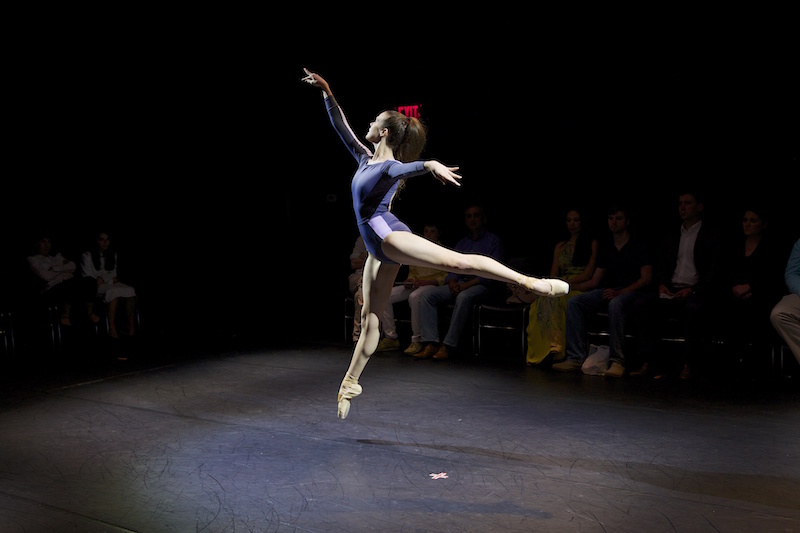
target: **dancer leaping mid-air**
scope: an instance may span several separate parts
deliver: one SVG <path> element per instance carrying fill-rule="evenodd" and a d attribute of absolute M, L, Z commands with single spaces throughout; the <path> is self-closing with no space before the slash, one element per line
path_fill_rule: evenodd
<path fill-rule="evenodd" d="M 332 125 L 359 165 L 351 181 L 352 200 L 359 231 L 369 253 L 363 269 L 363 303 L 361 321 L 362 331 L 338 393 L 338 418 L 343 419 L 349 414 L 350 400 L 363 392 L 358 381 L 370 357 L 375 351 L 380 339 L 380 317 L 387 304 L 400 266 L 405 264 L 479 276 L 507 283 L 517 284 L 541 296 L 560 296 L 569 293 L 569 284 L 559 279 L 540 279 L 520 273 L 487 256 L 453 251 L 415 234 L 390 211 L 392 200 L 402 180 L 429 173 L 444 184 L 449 182 L 459 187 L 461 176 L 455 173 L 459 167 L 448 167 L 435 160 L 417 160 L 426 143 L 427 133 L 423 124 L 416 118 L 410 118 L 394 110 L 383 111 L 371 122 L 365 140 L 372 144 L 372 150 L 361 142 L 352 131 L 326 80 L 304 68 L 306 74 L 302 81 L 321 90 Z"/>

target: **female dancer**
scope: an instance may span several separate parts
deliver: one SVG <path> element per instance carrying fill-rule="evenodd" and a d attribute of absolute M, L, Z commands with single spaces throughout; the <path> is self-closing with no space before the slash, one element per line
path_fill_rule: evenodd
<path fill-rule="evenodd" d="M 426 131 L 420 121 L 392 110 L 381 112 L 371 124 L 365 138 L 374 145 L 372 151 L 356 137 L 334 97 L 327 81 L 319 75 L 304 69 L 306 75 L 301 81 L 320 89 L 332 124 L 346 146 L 359 164 L 351 183 L 353 205 L 359 229 L 369 253 L 363 271 L 363 303 L 361 319 L 362 331 L 354 350 L 350 365 L 340 386 L 338 397 L 338 418 L 343 419 L 349 414 L 350 400 L 363 392 L 358 380 L 371 355 L 375 352 L 380 339 L 380 316 L 388 303 L 392 288 L 401 264 L 405 264 L 482 276 L 502 282 L 518 284 L 542 296 L 560 296 L 569 292 L 569 285 L 561 280 L 530 277 L 515 271 L 490 257 L 477 254 L 463 254 L 444 247 L 415 234 L 390 211 L 392 200 L 402 180 L 430 172 L 445 185 L 448 181 L 459 187 L 461 176 L 455 173 L 458 167 L 448 167 L 435 160 L 417 160 L 426 142 Z"/>

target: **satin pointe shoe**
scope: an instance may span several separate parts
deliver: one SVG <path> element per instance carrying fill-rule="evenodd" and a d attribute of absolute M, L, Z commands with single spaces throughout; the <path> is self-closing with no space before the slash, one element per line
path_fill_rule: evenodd
<path fill-rule="evenodd" d="M 530 282 L 530 286 L 525 286 L 531 291 L 540 296 L 550 296 L 552 297 L 566 295 L 569 291 L 569 284 L 559 279 L 537 279 L 537 280 Z"/>
<path fill-rule="evenodd" d="M 340 387 L 340 390 L 338 396 L 338 409 L 337 414 L 338 418 L 343 420 L 348 416 L 350 408 L 350 400 L 362 393 L 362 387 L 354 380 L 346 378 L 345 379 Z"/>
<path fill-rule="evenodd" d="M 558 279 L 547 279 L 543 281 L 548 282 L 551 286 L 551 290 L 547 296 L 560 296 L 568 294 L 570 290 L 570 287 L 568 283 L 562 280 Z"/>

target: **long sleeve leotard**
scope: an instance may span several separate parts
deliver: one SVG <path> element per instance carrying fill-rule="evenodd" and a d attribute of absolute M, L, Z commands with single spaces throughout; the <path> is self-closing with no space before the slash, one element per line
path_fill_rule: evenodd
<path fill-rule="evenodd" d="M 329 96 L 324 99 L 332 125 L 350 152 L 358 162 L 358 167 L 351 181 L 351 191 L 354 211 L 360 233 L 370 253 L 383 262 L 396 263 L 383 254 L 381 247 L 382 240 L 392 231 L 411 231 L 408 226 L 396 217 L 389 209 L 391 200 L 397 189 L 400 180 L 426 173 L 423 161 L 404 163 L 394 160 L 388 160 L 370 164 L 373 152 L 360 142 L 350 127 L 343 112 L 333 96 Z"/>

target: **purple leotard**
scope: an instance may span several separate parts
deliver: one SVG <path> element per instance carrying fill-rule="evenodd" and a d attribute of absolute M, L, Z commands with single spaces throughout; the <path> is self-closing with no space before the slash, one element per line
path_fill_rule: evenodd
<path fill-rule="evenodd" d="M 351 191 L 354 211 L 360 232 L 368 251 L 382 262 L 397 264 L 382 253 L 381 244 L 384 238 L 392 231 L 412 231 L 389 210 L 389 204 L 398 186 L 399 180 L 427 173 L 423 161 L 404 163 L 394 160 L 389 160 L 371 164 L 372 151 L 360 142 L 350 127 L 340 107 L 332 96 L 325 98 L 326 108 L 333 126 L 348 149 L 358 162 L 358 167 L 351 181 Z"/>

